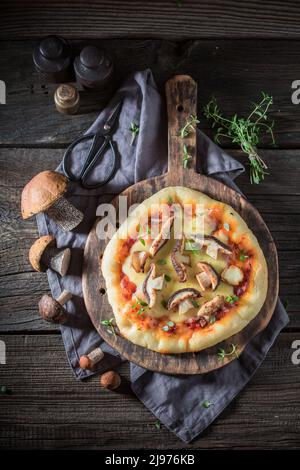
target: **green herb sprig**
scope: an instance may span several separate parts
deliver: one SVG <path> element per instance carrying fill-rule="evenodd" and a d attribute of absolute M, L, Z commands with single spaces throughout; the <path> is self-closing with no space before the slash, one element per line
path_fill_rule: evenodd
<path fill-rule="evenodd" d="M 218 350 L 217 355 L 220 360 L 222 360 L 227 356 L 235 355 L 237 358 L 239 357 L 237 349 L 237 345 L 236 345 L 232 343 L 230 346 L 231 346 L 231 350 L 230 351 L 226 353 L 226 352 L 224 349 L 220 348 Z"/>
<path fill-rule="evenodd" d="M 136 123 L 132 122 L 131 121 L 130 130 L 132 134 L 131 142 L 130 145 L 132 146 L 136 138 L 136 137 L 139 133 L 140 128 L 139 127 Z"/>
<path fill-rule="evenodd" d="M 227 302 L 232 305 L 238 301 L 239 299 L 239 297 L 235 295 L 229 295 L 227 296 L 226 297 L 226 302 Z"/>
<path fill-rule="evenodd" d="M 207 409 L 214 405 L 215 404 L 207 400 L 206 400 L 202 402 L 201 405 L 202 407 Z"/>
<path fill-rule="evenodd" d="M 192 157 L 191 156 L 188 152 L 188 149 L 186 145 L 184 143 L 183 148 L 183 166 L 184 168 L 188 168 L 189 162 L 190 161 Z"/>
<path fill-rule="evenodd" d="M 189 136 L 191 133 L 196 131 L 196 127 L 200 122 L 197 117 L 198 116 L 192 115 L 190 115 L 190 116 L 186 122 L 186 124 L 181 128 L 179 136 L 183 139 Z"/>
<path fill-rule="evenodd" d="M 233 143 L 238 144 L 244 153 L 248 155 L 250 170 L 250 182 L 253 184 L 259 184 L 267 174 L 268 167 L 262 158 L 258 155 L 257 147 L 263 133 L 269 134 L 273 145 L 275 145 L 275 141 L 273 132 L 274 122 L 268 119 L 269 107 L 273 104 L 273 97 L 264 92 L 261 92 L 261 100 L 257 103 L 253 103 L 253 109 L 246 118 L 238 117 L 236 113 L 232 118 L 225 118 L 221 112 L 215 98 L 212 98 L 210 102 L 204 107 L 204 114 L 208 119 L 213 121 L 212 128 L 219 126 L 216 131 L 215 139 L 218 144 L 222 137 L 229 139 Z"/>
<path fill-rule="evenodd" d="M 111 320 L 102 320 L 101 323 L 102 325 L 106 326 L 109 333 L 114 335 L 116 338 L 116 333 L 114 323 L 114 318 L 109 319 Z"/>

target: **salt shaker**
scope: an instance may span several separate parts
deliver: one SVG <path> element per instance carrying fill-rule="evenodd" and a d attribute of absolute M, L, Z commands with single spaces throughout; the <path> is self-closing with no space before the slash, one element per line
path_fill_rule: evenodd
<path fill-rule="evenodd" d="M 113 76 L 113 63 L 111 57 L 103 50 L 91 45 L 90 45 L 83 48 L 79 56 L 75 57 L 74 66 L 77 81 L 85 87 L 104 91 L 109 88 L 111 88 L 111 84 Z"/>
<path fill-rule="evenodd" d="M 39 73 L 47 82 L 54 83 L 61 83 L 73 80 L 72 79 L 72 63 L 71 48 L 67 40 L 59 36 L 52 35 L 43 38 L 33 51 L 33 60 L 36 68 Z"/>

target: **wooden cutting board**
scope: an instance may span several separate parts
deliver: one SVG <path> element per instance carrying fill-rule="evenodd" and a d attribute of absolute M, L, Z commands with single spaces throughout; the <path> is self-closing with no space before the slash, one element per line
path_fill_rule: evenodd
<path fill-rule="evenodd" d="M 191 114 L 196 115 L 197 91 L 197 85 L 190 76 L 180 75 L 174 77 L 166 83 L 166 93 L 168 117 L 168 172 L 163 175 L 139 182 L 122 192 L 122 196 L 128 196 L 128 208 L 133 204 L 140 203 L 153 194 L 167 186 L 185 186 L 202 192 L 215 199 L 231 205 L 242 217 L 256 236 L 267 260 L 269 278 L 267 298 L 259 314 L 249 324 L 245 329 L 215 346 L 196 353 L 175 354 L 171 355 L 157 353 L 134 344 L 118 334 L 115 336 L 109 333 L 107 328 L 101 324 L 102 320 L 111 319 L 113 314 L 106 295 L 106 286 L 101 271 L 101 261 L 107 241 L 97 239 L 96 230 L 97 220 L 88 237 L 84 253 L 83 278 L 83 291 L 86 308 L 95 327 L 104 340 L 119 352 L 125 358 L 147 369 L 172 374 L 201 374 L 217 369 L 236 359 L 236 355 L 226 356 L 223 360 L 218 357 L 218 349 L 222 348 L 226 351 L 230 351 L 232 343 L 236 345 L 239 353 L 245 348 L 250 340 L 267 326 L 273 314 L 278 294 L 278 263 L 276 247 L 268 229 L 258 211 L 244 198 L 240 194 L 217 181 L 200 174 L 196 173 L 196 137 L 195 133 L 190 134 L 184 141 L 188 148 L 191 159 L 189 163 L 189 168 L 183 168 L 183 141 L 178 135 L 179 131 L 185 124 Z M 114 198 L 113 204 L 118 205 L 118 198 Z"/>

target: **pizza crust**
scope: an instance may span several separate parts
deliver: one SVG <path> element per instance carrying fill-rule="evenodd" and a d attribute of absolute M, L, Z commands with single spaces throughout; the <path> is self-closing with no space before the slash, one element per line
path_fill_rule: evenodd
<path fill-rule="evenodd" d="M 214 345 L 243 330 L 248 324 L 260 311 L 266 298 L 268 285 L 268 273 L 266 261 L 256 238 L 245 222 L 233 208 L 221 202 L 212 199 L 203 193 L 183 187 L 168 187 L 153 195 L 138 206 L 121 226 L 109 242 L 104 252 L 102 263 L 102 272 L 106 283 L 108 299 L 114 313 L 117 325 L 122 335 L 130 341 L 143 347 L 162 353 L 175 353 L 196 352 Z M 147 215 L 152 204 L 165 203 L 170 197 L 177 202 L 187 203 L 191 201 L 199 203 L 208 208 L 219 208 L 222 212 L 226 221 L 233 229 L 232 240 L 236 242 L 241 240 L 256 254 L 253 258 L 249 287 L 238 303 L 237 307 L 232 309 L 221 319 L 203 329 L 193 331 L 189 334 L 181 337 L 169 335 L 158 329 L 139 329 L 138 325 L 130 316 L 123 314 L 128 308 L 128 304 L 121 295 L 120 282 L 120 267 L 118 263 L 118 254 L 120 246 L 120 238 L 127 239 L 127 233 L 131 230 L 135 230 L 139 220 Z M 139 272 L 138 276 L 141 283 L 145 275 Z M 170 318 L 176 321 L 177 317 Z M 143 245 L 138 248 L 143 250 Z"/>

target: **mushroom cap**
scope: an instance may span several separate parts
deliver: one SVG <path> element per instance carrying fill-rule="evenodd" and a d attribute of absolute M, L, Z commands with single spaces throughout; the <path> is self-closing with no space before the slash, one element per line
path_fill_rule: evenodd
<path fill-rule="evenodd" d="M 29 251 L 29 260 L 33 268 L 37 271 L 42 272 L 46 270 L 46 266 L 45 266 L 41 263 L 41 259 L 44 252 L 46 248 L 50 245 L 54 245 L 55 243 L 55 237 L 51 235 L 47 235 L 41 237 L 37 239 L 31 247 Z"/>
<path fill-rule="evenodd" d="M 113 371 L 108 371 L 101 375 L 100 380 L 100 385 L 103 389 L 104 388 L 111 390 L 114 390 L 120 386 L 121 382 L 121 378 L 119 374 L 117 372 Z"/>
<path fill-rule="evenodd" d="M 39 311 L 42 318 L 47 321 L 53 323 L 64 323 L 66 320 L 66 313 L 64 309 L 61 304 L 50 295 L 45 293 L 39 301 Z"/>
<path fill-rule="evenodd" d="M 23 219 L 26 219 L 38 213 L 46 210 L 66 192 L 68 179 L 63 175 L 54 171 L 43 171 L 35 176 L 23 189 L 21 199 L 21 210 Z"/>

